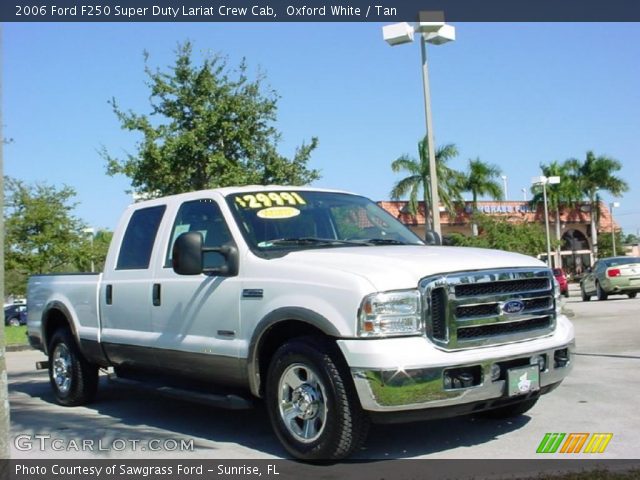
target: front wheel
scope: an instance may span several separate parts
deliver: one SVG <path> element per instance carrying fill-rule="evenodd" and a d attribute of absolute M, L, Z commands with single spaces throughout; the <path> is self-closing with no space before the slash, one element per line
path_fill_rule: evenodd
<path fill-rule="evenodd" d="M 590 301 L 591 297 L 591 296 L 586 293 L 584 288 L 585 287 L 581 285 L 581 295 L 582 301 Z"/>
<path fill-rule="evenodd" d="M 18 317 L 14 317 L 10 319 L 9 318 L 8 325 L 11 326 L 19 326 L 21 325 L 20 320 Z"/>
<path fill-rule="evenodd" d="M 277 350 L 269 367 L 266 386 L 266 401 L 271 424 L 281 443 L 292 456 L 304 460 L 335 460 L 347 457 L 363 443 L 368 432 L 369 420 L 361 406 L 347 368 L 334 344 L 305 337 L 287 342 Z"/>
<path fill-rule="evenodd" d="M 637 294 L 637 292 L 631 292 L 633 293 L 629 293 L 628 296 L 631 300 L 632 299 L 636 298 Z"/>
<path fill-rule="evenodd" d="M 50 383 L 57 401 L 63 406 L 76 406 L 89 403 L 95 398 L 98 384 L 98 367 L 88 362 L 82 355 L 70 331 L 64 327 L 54 332 L 49 345 L 49 371 Z"/>

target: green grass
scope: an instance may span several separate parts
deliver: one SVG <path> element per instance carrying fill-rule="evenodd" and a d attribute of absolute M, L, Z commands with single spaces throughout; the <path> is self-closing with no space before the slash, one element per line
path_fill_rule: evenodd
<path fill-rule="evenodd" d="M 27 329 L 26 325 L 22 326 L 6 326 L 5 331 L 6 345 L 26 345 L 28 342 L 26 334 Z"/>

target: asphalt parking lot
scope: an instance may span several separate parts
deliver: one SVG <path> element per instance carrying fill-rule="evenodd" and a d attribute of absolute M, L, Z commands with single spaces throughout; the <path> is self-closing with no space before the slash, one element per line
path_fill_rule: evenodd
<path fill-rule="evenodd" d="M 543 397 L 530 412 L 510 422 L 468 417 L 404 425 L 374 426 L 364 447 L 355 457 L 363 459 L 425 458 L 535 458 L 537 447 L 546 432 L 610 432 L 614 435 L 606 451 L 599 458 L 639 458 L 640 432 L 640 416 L 637 411 L 640 394 L 640 300 L 615 295 L 605 302 L 581 302 L 575 288 L 564 306 L 570 311 L 576 328 L 577 348 L 573 373 L 557 390 Z M 12 458 L 162 458 L 263 459 L 287 457 L 270 428 L 265 410 L 261 407 L 246 411 L 220 410 L 154 395 L 108 382 L 103 377 L 97 401 L 88 407 L 67 408 L 56 405 L 49 387 L 46 371 L 35 371 L 35 361 L 45 359 L 39 351 L 7 352 L 8 373 L 10 388 Z M 77 451 L 74 445 L 93 440 L 93 450 Z"/>

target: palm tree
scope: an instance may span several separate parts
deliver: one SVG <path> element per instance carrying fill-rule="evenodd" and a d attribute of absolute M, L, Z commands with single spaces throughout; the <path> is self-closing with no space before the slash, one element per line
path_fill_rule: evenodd
<path fill-rule="evenodd" d="M 501 173 L 501 169 L 494 165 L 489 164 L 480 160 L 480 157 L 473 160 L 469 160 L 469 169 L 463 180 L 462 187 L 463 191 L 471 192 L 472 196 L 472 207 L 474 214 L 477 210 L 477 202 L 479 196 L 489 196 L 496 200 L 501 200 L 503 196 L 503 192 L 501 184 L 499 180 Z M 477 225 L 473 222 L 472 227 L 473 236 L 477 236 Z"/>
<path fill-rule="evenodd" d="M 617 197 L 629 189 L 628 184 L 622 179 L 613 174 L 621 169 L 621 163 L 617 160 L 605 155 L 596 156 L 592 151 L 588 151 L 584 162 L 580 163 L 574 159 L 568 161 L 577 167 L 577 181 L 583 193 L 587 198 L 590 205 L 592 252 L 594 259 L 597 259 L 598 254 L 597 249 L 597 226 L 599 219 L 600 191 L 606 191 Z"/>
<path fill-rule="evenodd" d="M 577 179 L 578 166 L 572 161 L 568 160 L 562 163 L 555 161 L 545 164 L 539 165 L 544 176 L 548 177 L 557 176 L 561 179 L 559 184 L 549 184 L 547 187 L 547 202 L 548 208 L 554 211 L 556 236 L 557 243 L 556 248 L 556 266 L 561 266 L 560 249 L 561 230 L 560 209 L 562 205 L 574 206 L 583 197 Z M 533 196 L 531 202 L 532 205 L 537 205 L 543 202 L 543 193 L 540 187 L 534 186 L 532 189 Z"/>
<path fill-rule="evenodd" d="M 431 206 L 430 177 L 428 146 L 426 137 L 418 143 L 419 161 L 405 154 L 391 163 L 392 172 L 406 171 L 410 174 L 396 183 L 392 189 L 390 195 L 392 199 L 396 200 L 402 197 L 409 196 L 408 210 L 412 215 L 416 215 L 418 211 L 418 196 L 422 189 L 425 218 L 425 239 L 427 239 L 427 232 L 432 226 L 432 220 L 430 216 Z M 462 201 L 461 190 L 461 184 L 462 174 L 446 165 L 448 161 L 458 155 L 458 151 L 454 143 L 438 147 L 435 153 L 436 170 L 438 181 L 438 192 L 441 202 L 449 212 L 453 212 L 456 202 Z"/>

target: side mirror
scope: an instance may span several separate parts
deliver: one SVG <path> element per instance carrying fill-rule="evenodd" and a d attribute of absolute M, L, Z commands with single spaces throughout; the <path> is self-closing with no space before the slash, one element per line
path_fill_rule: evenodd
<path fill-rule="evenodd" d="M 234 276 L 238 274 L 239 264 L 239 257 L 237 248 L 233 246 L 211 247 L 203 247 L 203 235 L 199 232 L 187 232 L 180 235 L 175 241 L 172 252 L 172 266 L 174 271 L 180 275 L 197 275 L 203 273 L 211 275 L 228 276 Z M 225 263 L 221 267 L 208 269 L 203 267 L 204 259 L 204 252 L 219 252 L 225 259 Z"/>
<path fill-rule="evenodd" d="M 590 266 L 586 268 L 586 273 L 591 273 L 592 271 L 592 266 L 591 268 Z"/>
<path fill-rule="evenodd" d="M 442 245 L 442 240 L 439 234 L 436 232 L 432 230 L 428 230 L 426 233 L 425 237 L 425 241 L 427 245 Z"/>

